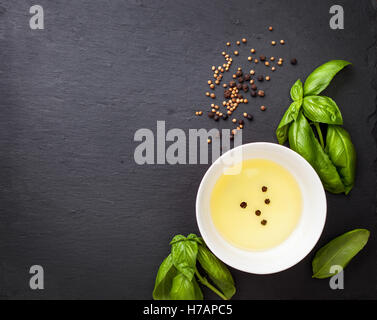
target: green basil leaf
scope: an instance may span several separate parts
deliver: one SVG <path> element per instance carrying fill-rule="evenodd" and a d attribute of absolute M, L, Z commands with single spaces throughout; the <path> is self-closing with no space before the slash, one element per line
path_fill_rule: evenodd
<path fill-rule="evenodd" d="M 159 268 L 155 282 L 155 286 L 153 292 L 153 300 L 171 300 L 170 291 L 171 291 L 173 278 L 177 275 L 177 271 L 173 264 L 171 253 L 162 263 Z"/>
<path fill-rule="evenodd" d="M 343 124 L 343 121 L 341 113 L 335 101 L 328 97 L 324 96 L 306 96 L 303 100 L 303 108 L 305 116 L 311 120 L 315 122 L 325 123 L 330 124 Z"/>
<path fill-rule="evenodd" d="M 198 249 L 198 244 L 197 242 L 185 239 L 174 243 L 174 237 L 173 241 L 171 253 L 173 261 L 174 266 L 191 281 L 194 275 L 196 267 L 196 261 Z"/>
<path fill-rule="evenodd" d="M 174 245 L 173 244 L 181 241 L 185 241 L 186 239 L 186 237 L 182 235 L 178 234 L 180 235 L 173 236 L 175 237 L 171 240 L 170 245 Z"/>
<path fill-rule="evenodd" d="M 235 294 L 236 290 L 233 278 L 225 264 L 220 261 L 217 257 L 213 255 L 207 247 L 200 245 L 198 249 L 198 254 L 197 258 L 201 266 L 215 285 L 219 288 L 227 299 L 229 299 Z"/>
<path fill-rule="evenodd" d="M 297 117 L 301 108 L 302 100 L 297 100 L 299 101 L 294 101 L 287 110 L 283 116 L 276 131 L 276 135 L 279 143 L 284 144 L 288 137 L 288 132 L 289 126 Z"/>
<path fill-rule="evenodd" d="M 333 193 L 341 193 L 345 191 L 345 188 L 336 168 L 321 146 L 314 134 L 313 131 L 304 115 L 300 112 L 296 120 L 292 124 L 289 129 L 289 143 L 291 148 L 305 158 L 312 166 L 316 171 L 320 178 L 323 184 L 325 189 Z"/>
<path fill-rule="evenodd" d="M 354 185 L 356 164 L 356 152 L 350 136 L 346 130 L 339 126 L 329 125 L 328 127 L 326 139 L 326 151 L 334 165 L 336 166 L 345 187 L 345 193 L 348 194 Z"/>
<path fill-rule="evenodd" d="M 302 83 L 300 79 L 298 79 L 291 88 L 290 93 L 292 100 L 295 101 L 301 100 L 303 97 L 303 87 Z"/>
<path fill-rule="evenodd" d="M 193 234 L 189 234 L 187 237 L 187 239 L 195 241 L 199 244 L 201 245 L 205 245 L 205 243 L 203 239 L 203 238 L 196 236 L 198 235 Z"/>
<path fill-rule="evenodd" d="M 170 294 L 172 300 L 203 300 L 203 295 L 201 290 L 194 276 L 190 281 L 184 274 L 180 273 L 174 277 Z"/>
<path fill-rule="evenodd" d="M 317 252 L 312 263 L 313 273 L 313 278 L 327 278 L 333 276 L 334 274 L 330 272 L 330 268 L 335 265 L 339 265 L 344 269 L 351 260 L 367 243 L 370 233 L 367 229 L 356 229 L 346 233 L 332 240 Z"/>
<path fill-rule="evenodd" d="M 316 68 L 308 77 L 305 82 L 304 87 L 304 96 L 316 95 L 323 91 L 329 84 L 335 75 L 346 66 L 352 64 L 344 60 L 332 60 Z"/>

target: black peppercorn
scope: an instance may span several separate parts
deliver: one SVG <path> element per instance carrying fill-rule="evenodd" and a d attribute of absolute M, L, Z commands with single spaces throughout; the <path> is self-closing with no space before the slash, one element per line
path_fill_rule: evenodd
<path fill-rule="evenodd" d="M 266 225 L 267 224 L 267 220 L 262 220 L 261 223 L 262 225 Z"/>
<path fill-rule="evenodd" d="M 263 192 L 266 192 L 267 191 L 267 187 L 265 186 L 263 186 L 262 189 Z"/>
<path fill-rule="evenodd" d="M 240 125 L 244 125 L 244 121 L 242 119 L 238 121 Z"/>
<path fill-rule="evenodd" d="M 247 84 L 243 84 L 242 88 L 244 92 L 247 92 L 249 88 Z"/>
<path fill-rule="evenodd" d="M 247 117 L 247 119 L 251 121 L 252 119 L 253 121 L 253 116 L 250 114 L 248 114 Z"/>
<path fill-rule="evenodd" d="M 264 79 L 265 78 L 261 75 L 259 75 L 257 79 L 257 80 L 262 82 Z"/>
<path fill-rule="evenodd" d="M 265 199 L 265 204 L 270 204 L 270 199 Z"/>
<path fill-rule="evenodd" d="M 225 90 L 224 93 L 224 97 L 225 99 L 229 99 L 231 96 L 231 91 L 227 90 Z"/>
<path fill-rule="evenodd" d="M 236 86 L 236 82 L 233 80 L 229 82 L 229 86 L 231 87 L 235 87 Z"/>
<path fill-rule="evenodd" d="M 297 63 L 297 59 L 296 58 L 292 58 L 290 62 L 291 62 L 292 65 L 296 65 Z"/>
<path fill-rule="evenodd" d="M 254 84 L 252 84 L 251 87 L 252 90 L 257 90 L 257 86 Z"/>
<path fill-rule="evenodd" d="M 260 55 L 260 61 L 265 61 L 266 60 L 266 56 L 264 55 Z"/>
<path fill-rule="evenodd" d="M 251 79 L 251 75 L 249 74 L 245 74 L 244 76 L 244 80 L 247 81 L 249 81 Z"/>
<path fill-rule="evenodd" d="M 241 77 L 243 74 L 244 73 L 240 70 L 239 69 L 236 73 L 237 78 L 238 77 Z"/>
<path fill-rule="evenodd" d="M 242 88 L 242 84 L 240 83 L 238 83 L 237 86 L 236 86 L 238 90 L 241 90 Z"/>
<path fill-rule="evenodd" d="M 259 216 L 261 215 L 261 211 L 260 210 L 256 210 L 255 213 L 258 217 Z"/>
<path fill-rule="evenodd" d="M 208 115 L 209 118 L 213 118 L 215 114 L 213 112 L 209 112 Z"/>
<path fill-rule="evenodd" d="M 244 82 L 244 78 L 242 77 L 238 77 L 238 81 L 239 83 L 243 83 Z"/>
<path fill-rule="evenodd" d="M 257 92 L 255 90 L 251 90 L 251 95 L 252 97 L 256 97 L 257 96 Z"/>
<path fill-rule="evenodd" d="M 228 115 L 227 114 L 223 114 L 222 118 L 224 119 L 222 120 L 227 120 L 228 119 Z"/>
<path fill-rule="evenodd" d="M 245 202 L 241 202 L 240 207 L 244 209 L 247 207 L 247 203 Z"/>

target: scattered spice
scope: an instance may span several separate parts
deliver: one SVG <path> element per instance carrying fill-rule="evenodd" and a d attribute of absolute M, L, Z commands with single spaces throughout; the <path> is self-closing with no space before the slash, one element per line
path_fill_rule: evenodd
<path fill-rule="evenodd" d="M 262 192 L 266 192 L 268 188 L 265 186 L 262 187 Z"/>
<path fill-rule="evenodd" d="M 220 85 L 224 88 L 223 100 L 217 104 L 212 103 L 208 117 L 216 121 L 221 119 L 226 120 L 232 115 L 241 104 L 248 104 L 248 100 L 241 93 L 250 91 L 250 96 L 255 98 L 256 96 L 262 97 L 266 96 L 264 90 L 258 90 L 255 81 L 263 82 L 265 80 L 270 82 L 271 76 L 261 74 L 252 79 L 256 72 L 253 68 L 248 72 L 243 72 L 241 67 L 238 67 L 232 77 L 234 80 L 226 83 L 222 83 L 223 77 L 230 69 L 233 62 L 230 52 L 228 54 L 225 50 L 220 53 L 225 61 L 218 66 L 214 65 L 210 67 L 213 73 L 213 79 L 206 80 L 211 92 L 205 92 L 206 96 L 216 100 L 217 97 L 215 93 L 216 85 Z M 273 71 L 277 70 L 275 66 L 270 64 L 277 59 L 276 63 L 279 67 L 283 65 L 283 59 L 277 57 L 261 54 L 257 57 L 249 55 L 246 59 L 251 63 L 258 64 L 260 60 L 265 66 L 269 67 Z M 237 127 L 232 131 L 231 138 L 232 140 L 237 131 L 244 128 L 244 121 L 232 117 L 232 121 Z M 244 119 L 253 120 L 253 116 L 246 112 L 242 112 Z M 286 41 L 282 40 L 272 40 L 270 45 L 275 46 L 278 42 L 283 45 Z M 242 43 L 246 44 L 248 42 L 246 38 L 234 42 L 238 47 Z M 293 65 L 297 64 L 297 60 L 293 58 L 289 61 Z M 195 115 L 199 116 L 203 115 L 203 111 L 195 111 Z M 240 51 L 236 50 L 232 50 L 235 56 L 240 55 Z M 257 49 L 251 48 L 250 50 L 251 54 L 255 54 Z M 228 41 L 225 46 L 229 48 L 232 44 Z M 265 112 L 266 107 L 262 105 L 260 109 Z M 269 31 L 273 30 L 273 26 L 268 26 Z M 208 138 L 210 144 L 213 141 Z"/>
<path fill-rule="evenodd" d="M 266 205 L 270 204 L 270 199 L 266 198 L 268 199 L 265 199 L 265 204 L 268 204 Z"/>
<path fill-rule="evenodd" d="M 247 203 L 245 202 L 241 202 L 240 205 L 241 208 L 245 209 L 247 207 Z"/>
<path fill-rule="evenodd" d="M 259 216 L 261 215 L 261 211 L 260 210 L 256 210 L 255 213 L 258 217 Z"/>
<path fill-rule="evenodd" d="M 267 220 L 263 219 L 261 222 L 262 225 L 266 225 L 267 224 Z"/>

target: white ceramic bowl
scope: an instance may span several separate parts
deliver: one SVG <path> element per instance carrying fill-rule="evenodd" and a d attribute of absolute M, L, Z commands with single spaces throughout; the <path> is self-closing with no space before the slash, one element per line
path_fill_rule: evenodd
<path fill-rule="evenodd" d="M 321 182 L 316 172 L 306 160 L 297 153 L 286 147 L 271 143 L 260 142 L 244 144 L 225 153 L 213 163 L 204 176 L 199 187 L 196 202 L 196 216 L 200 232 L 207 245 L 215 255 L 225 263 L 239 270 L 256 274 L 266 274 L 279 272 L 289 268 L 301 261 L 313 248 L 321 235 L 326 219 L 326 196 Z M 238 158 L 238 162 L 244 160 L 255 158 L 272 160 L 286 168 L 297 180 L 302 194 L 303 202 L 302 214 L 297 226 L 288 238 L 278 246 L 264 251 L 249 251 L 238 248 L 230 244 L 219 234 L 212 221 L 210 210 L 210 199 L 213 187 L 226 168 L 233 162 L 237 152 L 242 154 L 242 158 Z"/>

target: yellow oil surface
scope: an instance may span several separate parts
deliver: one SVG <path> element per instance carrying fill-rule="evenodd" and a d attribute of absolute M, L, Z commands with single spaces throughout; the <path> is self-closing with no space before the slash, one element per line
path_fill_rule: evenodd
<path fill-rule="evenodd" d="M 302 196 L 298 183 L 289 171 L 275 162 L 263 159 L 249 159 L 235 165 L 240 169 L 236 175 L 223 174 L 216 183 L 211 195 L 210 206 L 212 219 L 215 226 L 224 239 L 237 247 L 249 250 L 263 250 L 279 245 L 290 235 L 297 225 L 302 211 Z M 242 201 L 247 204 L 246 208 L 241 207 Z M 255 213 L 258 209 L 261 213 L 258 217 Z M 267 187 L 267 191 L 263 192 L 262 187 Z M 230 172 L 236 172 L 232 167 Z M 269 198 L 269 204 L 264 203 Z M 261 224 L 264 219 L 266 224 Z"/>

